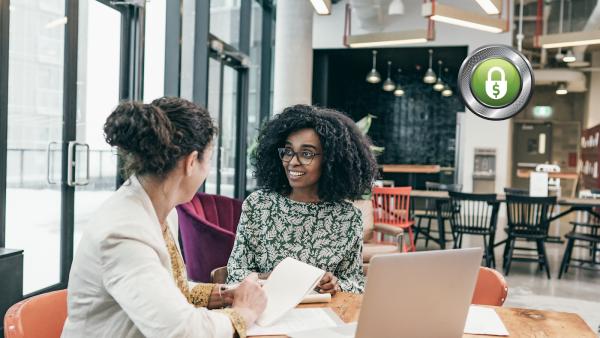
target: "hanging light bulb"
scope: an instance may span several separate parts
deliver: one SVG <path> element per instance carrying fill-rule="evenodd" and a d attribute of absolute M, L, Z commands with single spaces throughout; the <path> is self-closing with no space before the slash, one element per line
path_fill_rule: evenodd
<path fill-rule="evenodd" d="M 556 94 L 559 95 L 565 95 L 569 92 L 568 91 L 565 84 L 561 82 L 556 90 Z"/>
<path fill-rule="evenodd" d="M 573 50 L 568 50 L 564 57 L 563 57 L 562 61 L 566 63 L 570 63 L 576 61 L 576 58 L 572 51 Z"/>
<path fill-rule="evenodd" d="M 400 83 L 400 78 L 401 68 L 398 68 L 398 79 L 396 87 L 393 93 L 396 97 L 400 97 L 404 95 L 405 93 L 405 92 Z"/>
<path fill-rule="evenodd" d="M 430 84 L 435 83 L 437 78 L 436 75 L 432 69 L 432 58 L 433 50 L 431 49 L 429 49 L 429 67 L 426 72 L 424 77 L 423 78 L 423 82 Z"/>
<path fill-rule="evenodd" d="M 367 82 L 372 83 L 378 83 L 381 81 L 381 77 L 379 73 L 376 69 L 376 57 L 377 51 L 373 49 L 372 53 L 373 55 L 372 60 L 372 67 L 371 71 L 367 74 L 366 79 Z"/>
<path fill-rule="evenodd" d="M 449 85 L 446 83 L 444 86 L 443 90 L 441 91 L 441 95 L 445 97 L 448 97 L 453 95 L 453 92 Z M 448 78 L 447 73 L 448 75 L 448 68 L 446 68 L 444 69 L 445 73 L 447 79 Z"/>
<path fill-rule="evenodd" d="M 394 91 L 394 90 L 396 86 L 392 79 L 391 78 L 391 66 L 392 62 L 388 60 L 387 78 L 384 82 L 382 86 L 382 89 L 385 91 L 389 92 Z"/>
<path fill-rule="evenodd" d="M 440 60 L 438 60 L 438 73 L 437 82 L 433 85 L 433 89 L 436 91 L 442 91 L 444 88 L 444 84 L 441 77 L 442 76 L 441 69 L 442 61 Z"/>

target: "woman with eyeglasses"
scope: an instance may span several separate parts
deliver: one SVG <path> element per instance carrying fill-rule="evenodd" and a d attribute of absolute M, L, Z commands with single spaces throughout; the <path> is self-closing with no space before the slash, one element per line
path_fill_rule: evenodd
<path fill-rule="evenodd" d="M 228 264 L 228 283 L 239 282 L 252 272 L 257 272 L 264 279 L 280 261 L 288 256 L 328 271 L 318 285 L 320 293 L 334 293 L 338 291 L 361 293 L 364 288 L 364 276 L 362 270 L 362 227 L 361 212 L 348 201 L 357 199 L 370 189 L 377 170 L 376 163 L 369 149 L 370 142 L 361 133 L 350 118 L 333 110 L 304 105 L 296 105 L 287 108 L 268 122 L 259 135 L 257 148 L 254 158 L 255 172 L 260 189 L 249 196 L 244 202 L 236 239 Z"/>

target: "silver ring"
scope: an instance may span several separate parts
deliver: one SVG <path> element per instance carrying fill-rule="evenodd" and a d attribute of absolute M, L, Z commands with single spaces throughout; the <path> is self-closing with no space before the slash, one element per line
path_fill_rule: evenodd
<path fill-rule="evenodd" d="M 526 106 L 532 97 L 534 80 L 533 71 L 530 63 L 524 55 L 511 47 L 503 45 L 487 45 L 477 49 L 464 60 L 459 71 L 458 80 L 458 88 L 461 98 L 468 109 L 477 115 L 485 119 L 498 121 L 510 118 L 522 111 Z M 488 107 L 477 100 L 471 91 L 471 79 L 474 71 L 480 63 L 491 58 L 501 58 L 513 64 L 519 73 L 521 80 L 521 88 L 519 94 L 515 100 L 506 106 L 497 108 Z"/>

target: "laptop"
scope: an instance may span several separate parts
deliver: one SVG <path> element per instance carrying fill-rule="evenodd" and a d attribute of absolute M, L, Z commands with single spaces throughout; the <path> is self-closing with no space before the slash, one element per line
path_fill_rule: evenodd
<path fill-rule="evenodd" d="M 335 328 L 313 330 L 292 334 L 292 338 L 343 337 L 369 338 L 406 337 L 462 337 L 468 311 L 476 281 L 483 252 L 482 248 L 446 250 L 384 255 L 373 257 L 370 262 L 368 278 L 357 325 L 348 324 Z"/>

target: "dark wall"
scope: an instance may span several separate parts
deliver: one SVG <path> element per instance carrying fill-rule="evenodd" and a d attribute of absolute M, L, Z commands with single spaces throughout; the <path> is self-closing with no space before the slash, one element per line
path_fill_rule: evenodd
<path fill-rule="evenodd" d="M 467 53 L 467 47 L 434 47 L 434 71 L 438 73 L 437 60 L 441 59 L 449 70 L 448 76 L 443 77 L 450 85 L 455 94 L 450 97 L 443 97 L 428 84 L 422 83 L 422 78 L 428 66 L 428 48 L 396 48 L 378 49 L 377 60 L 377 69 L 382 77 L 382 82 L 375 84 L 366 83 L 365 78 L 372 65 L 372 54 L 370 49 L 314 50 L 313 99 L 314 104 L 337 109 L 357 120 L 369 114 L 377 116 L 368 134 L 376 145 L 386 147 L 378 162 L 385 164 L 436 164 L 453 167 L 455 153 L 456 113 L 465 109 L 459 99 L 456 90 L 456 81 L 458 70 Z M 392 80 L 400 82 L 406 92 L 403 97 L 395 97 L 392 93 L 383 91 L 380 86 L 387 76 L 387 60 L 392 60 Z M 398 77 L 397 67 L 402 67 L 402 73 Z"/>

